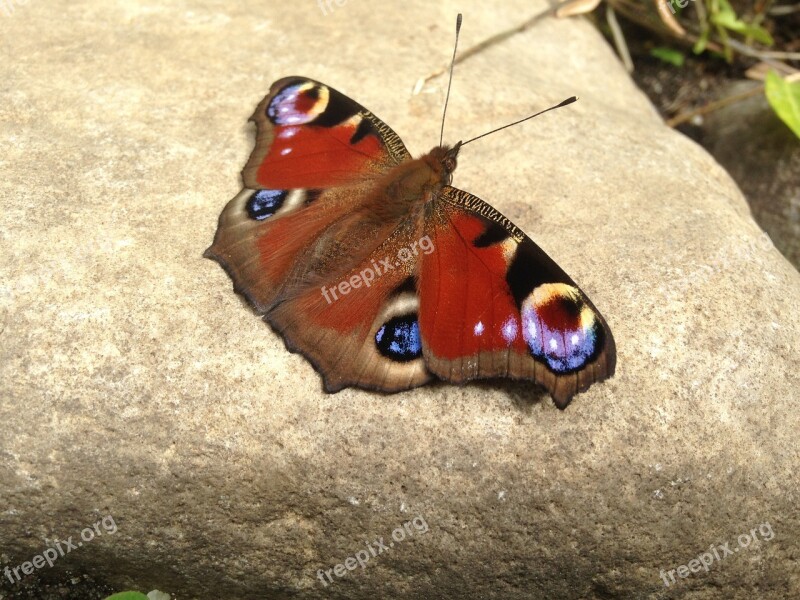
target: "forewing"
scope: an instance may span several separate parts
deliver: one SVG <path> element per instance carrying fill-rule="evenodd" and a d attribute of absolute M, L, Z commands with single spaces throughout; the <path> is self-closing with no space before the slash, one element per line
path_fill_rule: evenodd
<path fill-rule="evenodd" d="M 220 217 L 214 242 L 205 255 L 218 261 L 233 279 L 235 289 L 245 295 L 260 312 L 266 312 L 287 293 L 287 289 L 301 284 L 314 253 L 326 252 L 325 233 L 339 221 L 352 213 L 374 188 L 375 181 L 410 156 L 397 134 L 365 108 L 332 88 L 307 78 L 289 77 L 275 82 L 251 119 L 257 124 L 256 145 L 242 174 L 245 188 L 227 204 Z"/>

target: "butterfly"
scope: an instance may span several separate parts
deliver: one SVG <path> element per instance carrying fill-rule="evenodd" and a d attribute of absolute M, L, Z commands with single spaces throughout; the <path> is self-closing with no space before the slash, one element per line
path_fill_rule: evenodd
<path fill-rule="evenodd" d="M 333 393 L 349 386 L 394 393 L 438 379 L 459 384 L 478 379 L 503 378 L 534 381 L 547 389 L 558 407 L 564 409 L 575 394 L 614 374 L 616 356 L 614 340 L 604 318 L 568 275 L 513 223 L 480 198 L 450 185 L 462 143 L 438 146 L 414 160 L 397 134 L 373 113 L 331 87 L 303 76 L 277 80 L 251 117 L 257 128 L 254 148 L 242 173 L 243 189 L 223 208 L 213 243 L 204 255 L 217 261 L 231 277 L 235 288 L 283 338 L 288 350 L 302 353 L 323 377 L 325 391 Z"/>

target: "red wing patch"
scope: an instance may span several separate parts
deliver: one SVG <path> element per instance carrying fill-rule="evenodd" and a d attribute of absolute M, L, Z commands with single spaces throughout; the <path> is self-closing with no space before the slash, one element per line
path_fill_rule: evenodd
<path fill-rule="evenodd" d="M 257 125 L 256 146 L 243 172 L 245 187 L 253 189 L 264 188 L 278 190 L 318 188 L 325 188 L 342 185 L 365 178 L 377 176 L 410 157 L 399 137 L 386 125 L 366 109 L 332 88 L 306 78 L 290 77 L 276 82 L 251 118 Z"/>
<path fill-rule="evenodd" d="M 533 380 L 544 385 L 560 407 L 564 408 L 574 394 L 613 374 L 615 365 L 615 350 L 613 337 L 601 315 L 571 279 L 545 253 L 498 211 L 474 196 L 451 187 L 445 187 L 426 225 L 426 234 L 432 238 L 435 252 L 422 257 L 419 282 L 419 327 L 426 364 L 431 372 L 443 379 L 458 382 L 481 378 L 504 377 Z"/>
<path fill-rule="evenodd" d="M 487 351 L 498 351 L 511 348 L 520 352 L 524 351 L 525 345 L 520 333 L 519 312 L 505 278 L 508 268 L 508 245 L 498 244 L 476 248 L 473 243 L 485 232 L 487 226 L 481 218 L 462 211 L 454 211 L 444 202 L 442 208 L 448 220 L 430 233 L 435 251 L 429 255 L 423 255 L 420 288 L 423 309 L 420 315 L 420 329 L 426 346 L 440 358 L 453 360 Z"/>

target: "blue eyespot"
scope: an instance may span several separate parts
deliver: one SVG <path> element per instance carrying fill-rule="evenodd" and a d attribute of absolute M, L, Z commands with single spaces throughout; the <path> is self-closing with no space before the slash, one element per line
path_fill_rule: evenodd
<path fill-rule="evenodd" d="M 398 362 L 407 362 L 423 356 L 417 315 L 403 315 L 405 316 L 394 317 L 381 326 L 375 336 L 376 345 L 380 353 L 384 356 Z"/>
<path fill-rule="evenodd" d="M 262 189 L 254 193 L 247 202 L 246 207 L 249 218 L 256 220 L 263 220 L 273 215 L 280 209 L 288 194 L 286 190 L 270 190 Z"/>
<path fill-rule="evenodd" d="M 553 372 L 563 374 L 582 369 L 602 348 L 602 329 L 593 310 L 588 306 L 577 288 L 563 283 L 554 283 L 539 285 L 522 303 L 521 310 L 523 336 L 532 355 L 536 358 L 544 361 Z"/>
<path fill-rule="evenodd" d="M 291 126 L 309 123 L 318 117 L 327 107 L 330 94 L 328 88 L 309 81 L 299 81 L 286 86 L 276 93 L 267 106 L 266 115 L 271 122 L 279 126 Z"/>

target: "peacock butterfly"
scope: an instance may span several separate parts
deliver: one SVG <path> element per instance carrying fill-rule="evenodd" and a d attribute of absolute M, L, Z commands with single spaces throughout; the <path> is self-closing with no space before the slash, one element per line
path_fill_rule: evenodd
<path fill-rule="evenodd" d="M 450 185 L 462 141 L 453 146 L 440 145 L 414 160 L 396 133 L 367 109 L 327 85 L 301 76 L 277 80 L 251 117 L 257 127 L 255 147 L 242 173 L 244 188 L 223 208 L 213 244 L 205 252 L 229 273 L 236 289 L 283 337 L 288 350 L 302 353 L 321 374 L 328 393 L 351 386 L 388 392 L 411 389 L 437 378 L 455 383 L 499 377 L 534 381 L 545 387 L 563 410 L 575 394 L 614 374 L 616 358 L 615 343 L 604 318 L 568 275 L 514 224 L 483 200 Z"/>

